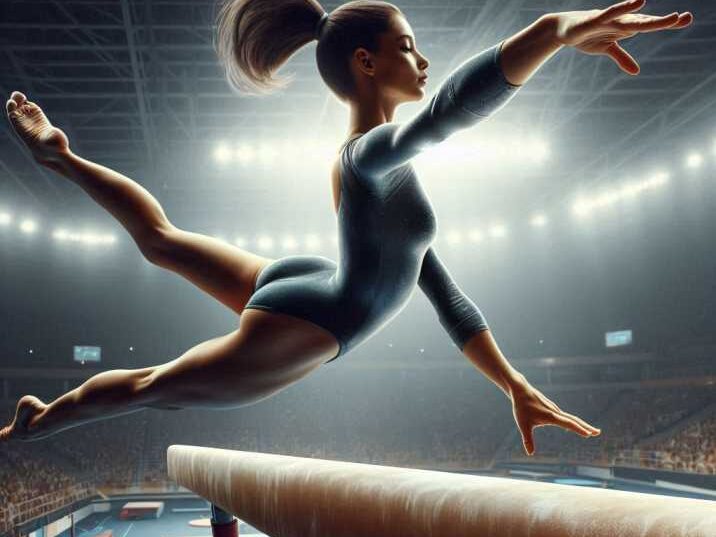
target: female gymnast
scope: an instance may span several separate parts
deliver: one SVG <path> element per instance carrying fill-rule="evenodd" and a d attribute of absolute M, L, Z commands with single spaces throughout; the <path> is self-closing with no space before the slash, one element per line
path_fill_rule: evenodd
<path fill-rule="evenodd" d="M 586 437 L 598 435 L 600 430 L 562 409 L 535 388 L 503 357 L 479 309 L 457 286 L 431 246 L 436 232 L 436 217 L 409 161 L 421 150 L 481 121 L 504 105 L 546 60 L 567 45 L 590 55 L 607 55 L 627 74 L 636 75 L 640 66 L 617 42 L 640 33 L 687 27 L 693 18 L 689 12 L 658 16 L 637 14 L 646 0 L 629 0 L 601 9 L 546 14 L 510 38 L 469 58 L 444 80 L 430 100 L 411 120 L 401 124 L 391 122 L 398 104 L 423 99 L 428 61 L 417 49 L 415 36 L 403 13 L 393 4 L 375 0 L 355 0 L 342 5 L 328 15 L 316 0 L 232 0 L 220 8 L 216 46 L 231 84 L 245 93 L 261 93 L 286 83 L 272 75 L 304 44 L 317 39 L 316 61 L 322 79 L 339 99 L 351 107 L 348 137 L 338 151 L 332 174 L 334 204 L 338 219 L 340 256 L 337 263 L 322 256 L 296 255 L 271 260 L 212 238 L 176 228 L 168 219 L 156 199 L 135 181 L 74 154 L 64 133 L 49 122 L 39 106 L 15 91 L 5 106 L 12 126 L 38 162 L 75 182 L 121 222 L 148 261 L 177 273 L 241 315 L 240 329 L 202 343 L 172 361 L 153 367 L 102 372 L 48 404 L 29 394 L 19 400 L 13 421 L 0 432 L 0 439 L 37 440 L 80 424 L 150 408 L 177 409 L 189 407 L 230 408 L 255 403 L 291 385 L 323 364 L 345 354 L 381 329 L 404 308 L 417 283 L 434 306 L 442 325 L 469 360 L 505 392 L 510 399 L 526 453 L 534 454 L 534 427 L 556 425 Z"/>

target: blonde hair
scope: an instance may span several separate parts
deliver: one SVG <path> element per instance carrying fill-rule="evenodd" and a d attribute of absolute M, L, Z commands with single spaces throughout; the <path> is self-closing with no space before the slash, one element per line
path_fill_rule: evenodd
<path fill-rule="evenodd" d="M 301 47 L 316 38 L 316 27 L 325 12 L 317 0 L 229 0 L 221 7 L 218 15 L 215 47 L 230 84 L 241 92 L 256 95 L 264 95 L 287 86 L 293 77 L 274 77 L 275 72 Z M 355 94 L 355 84 L 350 68 L 351 57 L 356 48 L 362 47 L 377 53 L 380 34 L 389 30 L 391 17 L 402 12 L 393 4 L 378 0 L 355 0 L 342 5 L 329 14 L 321 32 L 316 51 L 318 70 L 323 80 L 341 100 Z"/>

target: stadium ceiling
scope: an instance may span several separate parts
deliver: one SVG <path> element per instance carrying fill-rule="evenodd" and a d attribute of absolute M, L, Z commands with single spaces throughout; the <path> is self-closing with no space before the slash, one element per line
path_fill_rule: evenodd
<path fill-rule="evenodd" d="M 160 169 L 180 155 L 196 161 L 217 141 L 233 137 L 280 132 L 286 136 L 286 125 L 305 124 L 307 118 L 347 125 L 347 113 L 336 119 L 326 112 L 331 97 L 316 70 L 313 45 L 306 46 L 291 59 L 283 72 L 296 73 L 292 84 L 284 91 L 262 98 L 237 96 L 226 83 L 212 44 L 217 3 L 213 0 L 3 0 L 0 4 L 0 39 L 4 66 L 0 75 L 0 91 L 7 96 L 17 88 L 44 107 L 51 119 L 68 132 L 74 149 L 84 157 L 127 172 Z M 698 128 L 713 133 L 713 110 L 716 104 L 716 2 L 662 0 L 648 3 L 643 12 L 660 14 L 691 9 L 697 21 L 686 30 L 643 35 L 624 44 L 643 67 L 638 78 L 623 74 L 610 59 L 584 55 L 571 50 L 558 54 L 528 83 L 506 114 L 536 126 L 546 138 L 574 140 L 575 131 L 584 138 L 572 151 L 573 165 L 554 171 L 572 178 L 616 171 L 635 158 L 645 156 L 663 141 Z M 406 13 L 416 35 L 419 48 L 431 60 L 429 94 L 447 73 L 467 57 L 513 34 L 544 13 L 605 7 L 609 2 L 553 0 L 489 0 L 467 1 L 406 0 L 396 3 Z M 44 200 L 69 200 L 73 187 L 54 179 L 30 159 L 4 121 L 0 135 L 0 194 Z M 149 188 L 153 181 L 172 182 L 170 173 L 159 179 L 147 179 Z M 340 4 L 325 2 L 328 11 Z"/>

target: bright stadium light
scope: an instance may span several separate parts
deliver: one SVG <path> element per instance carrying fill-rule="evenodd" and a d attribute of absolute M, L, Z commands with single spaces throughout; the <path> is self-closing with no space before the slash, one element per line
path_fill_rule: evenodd
<path fill-rule="evenodd" d="M 37 227 L 36 223 L 32 220 L 28 219 L 26 219 L 21 222 L 20 227 L 21 231 L 28 234 L 33 233 L 35 232 Z"/>
<path fill-rule="evenodd" d="M 61 241 L 65 241 L 69 238 L 69 234 L 66 230 L 62 229 L 58 229 L 54 231 L 52 236 L 57 240 Z"/>
<path fill-rule="evenodd" d="M 231 151 L 229 147 L 226 143 L 220 143 L 215 149 L 213 153 L 214 159 L 221 164 L 227 163 L 231 160 L 232 156 Z"/>
<path fill-rule="evenodd" d="M 477 243 L 482 241 L 484 238 L 483 234 L 480 230 L 476 229 L 472 229 L 467 232 L 468 240 L 471 242 Z"/>
<path fill-rule="evenodd" d="M 248 144 L 241 144 L 236 148 L 235 155 L 236 159 L 243 164 L 251 162 L 256 156 L 255 152 L 252 146 Z"/>
<path fill-rule="evenodd" d="M 592 210 L 591 204 L 585 198 L 580 198 L 573 204 L 572 208 L 572 212 L 576 215 L 581 217 L 585 217 L 590 215 Z"/>
<path fill-rule="evenodd" d="M 542 227 L 546 225 L 547 223 L 547 217 L 543 214 L 536 214 L 531 218 L 530 223 L 533 227 Z"/>
<path fill-rule="evenodd" d="M 242 248 L 246 247 L 248 243 L 248 241 L 245 237 L 241 236 L 237 236 L 234 241 L 234 243 L 238 246 Z"/>
<path fill-rule="evenodd" d="M 653 176 L 649 180 L 651 184 L 657 186 L 662 185 L 668 182 L 670 178 L 670 174 L 666 171 L 656 171 Z"/>
<path fill-rule="evenodd" d="M 321 246 L 321 242 L 317 234 L 306 234 L 305 241 L 306 246 L 309 250 L 314 251 L 319 250 Z"/>
<path fill-rule="evenodd" d="M 461 243 L 462 243 L 462 236 L 460 232 L 456 230 L 450 230 L 446 235 L 446 240 L 448 244 L 453 245 L 457 245 Z"/>
<path fill-rule="evenodd" d="M 287 236 L 283 238 L 282 245 L 283 249 L 289 251 L 294 251 L 296 250 L 298 246 L 298 242 L 294 239 L 294 237 L 290 235 Z"/>
<path fill-rule="evenodd" d="M 259 160 L 260 159 L 266 162 L 272 162 L 278 157 L 279 153 L 277 149 L 272 144 L 268 143 L 264 143 L 259 146 L 257 153 L 258 153 Z"/>
<path fill-rule="evenodd" d="M 701 154 L 696 152 L 693 152 L 688 155 L 686 159 L 686 163 L 687 167 L 694 169 L 701 166 L 703 162 L 703 158 Z"/>
<path fill-rule="evenodd" d="M 491 236 L 496 238 L 503 237 L 506 235 L 507 231 L 504 225 L 498 224 L 494 224 L 496 225 L 491 226 L 489 232 Z"/>
<path fill-rule="evenodd" d="M 82 242 L 88 245 L 92 245 L 97 244 L 101 242 L 101 237 L 95 233 L 90 232 L 86 232 L 82 234 L 81 242 Z"/>
<path fill-rule="evenodd" d="M 9 225 L 12 221 L 12 216 L 8 213 L 4 212 L 0 212 L 0 225 L 5 226 Z"/>
<path fill-rule="evenodd" d="M 528 153 L 532 159 L 537 162 L 542 162 L 548 159 L 550 155 L 549 147 L 544 141 L 540 140 L 536 140 L 528 145 Z"/>
<path fill-rule="evenodd" d="M 263 251 L 269 251 L 273 249 L 274 243 L 273 239 L 268 236 L 262 236 L 257 239 L 258 248 Z"/>

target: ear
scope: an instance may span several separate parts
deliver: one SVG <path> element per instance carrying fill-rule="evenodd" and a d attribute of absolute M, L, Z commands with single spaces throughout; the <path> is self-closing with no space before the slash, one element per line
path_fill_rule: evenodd
<path fill-rule="evenodd" d="M 353 57 L 355 61 L 356 68 L 367 75 L 372 77 L 375 73 L 375 65 L 371 53 L 364 48 L 360 47 L 355 50 Z"/>

